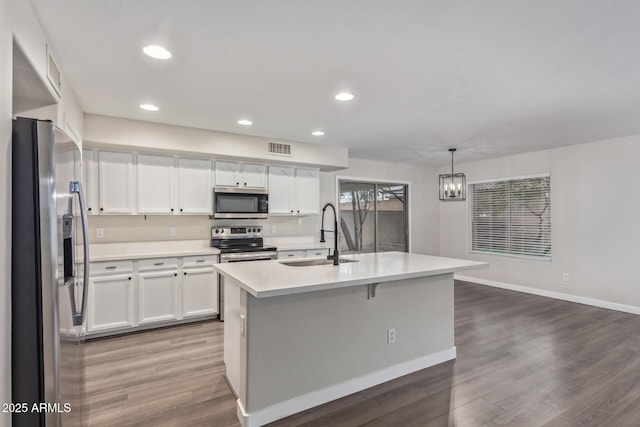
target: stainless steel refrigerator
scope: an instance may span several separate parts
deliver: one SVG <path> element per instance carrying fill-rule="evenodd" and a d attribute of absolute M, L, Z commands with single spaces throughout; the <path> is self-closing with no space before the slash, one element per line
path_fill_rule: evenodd
<path fill-rule="evenodd" d="M 76 144 L 50 122 L 17 117 L 13 122 L 12 143 L 12 344 L 12 374 L 13 426 L 82 426 L 83 359 L 81 352 L 81 326 L 85 320 L 87 291 L 83 288 L 88 284 L 89 262 L 86 210 L 80 181 L 81 156 Z M 81 249 L 76 252 L 76 243 Z"/>

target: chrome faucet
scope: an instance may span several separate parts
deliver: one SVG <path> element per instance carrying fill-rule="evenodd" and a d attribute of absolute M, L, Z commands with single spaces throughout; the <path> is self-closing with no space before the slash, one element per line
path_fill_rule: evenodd
<path fill-rule="evenodd" d="M 334 251 L 333 255 L 328 255 L 327 258 L 329 260 L 333 259 L 333 265 L 339 265 L 338 237 L 337 213 L 334 204 L 327 202 L 322 209 L 322 220 L 320 233 L 320 242 L 325 242 L 324 217 L 327 207 L 331 207 L 333 211 L 334 217 L 334 231 L 327 230 L 327 232 L 334 232 Z"/>

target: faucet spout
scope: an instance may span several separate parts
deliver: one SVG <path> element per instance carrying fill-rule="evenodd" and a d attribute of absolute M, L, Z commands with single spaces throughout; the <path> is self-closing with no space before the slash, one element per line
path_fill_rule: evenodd
<path fill-rule="evenodd" d="M 333 231 L 334 235 L 334 250 L 333 255 L 328 255 L 326 259 L 333 260 L 333 265 L 339 265 L 338 237 L 339 235 L 338 231 L 337 218 L 337 212 L 335 207 L 332 203 L 328 202 L 323 206 L 322 210 L 322 214 L 320 242 L 325 242 L 324 218 L 325 212 L 328 207 L 332 207 L 334 218 L 334 227 Z M 330 232 L 332 231 L 326 230 Z"/>

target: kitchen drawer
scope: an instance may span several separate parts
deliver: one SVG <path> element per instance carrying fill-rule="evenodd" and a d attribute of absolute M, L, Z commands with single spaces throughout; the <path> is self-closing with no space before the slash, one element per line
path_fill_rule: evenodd
<path fill-rule="evenodd" d="M 329 249 L 310 249 L 312 250 L 307 250 L 305 251 L 306 257 L 321 257 L 328 256 L 329 254 Z"/>
<path fill-rule="evenodd" d="M 208 266 L 218 263 L 218 255 L 204 255 L 202 256 L 193 256 L 183 257 L 183 265 L 182 263 L 183 268 L 197 267 Z"/>
<path fill-rule="evenodd" d="M 133 261 L 129 260 L 124 260 L 122 261 L 96 262 L 90 263 L 90 275 L 95 276 L 108 274 L 133 273 Z"/>
<path fill-rule="evenodd" d="M 305 251 L 303 250 L 293 250 L 289 251 L 278 251 L 277 255 L 278 259 L 287 259 L 300 258 L 304 258 L 305 256 Z"/>
<path fill-rule="evenodd" d="M 143 259 L 138 261 L 139 270 L 140 272 L 145 271 L 176 269 L 178 268 L 178 258 L 161 258 Z"/>

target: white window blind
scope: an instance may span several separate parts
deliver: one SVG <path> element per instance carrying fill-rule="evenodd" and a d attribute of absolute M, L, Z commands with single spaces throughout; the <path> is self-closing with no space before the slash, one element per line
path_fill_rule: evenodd
<path fill-rule="evenodd" d="M 471 250 L 475 251 L 511 255 L 527 256 L 551 259 L 551 234 L 550 175 L 536 177 L 516 178 L 470 184 L 471 194 Z"/>

